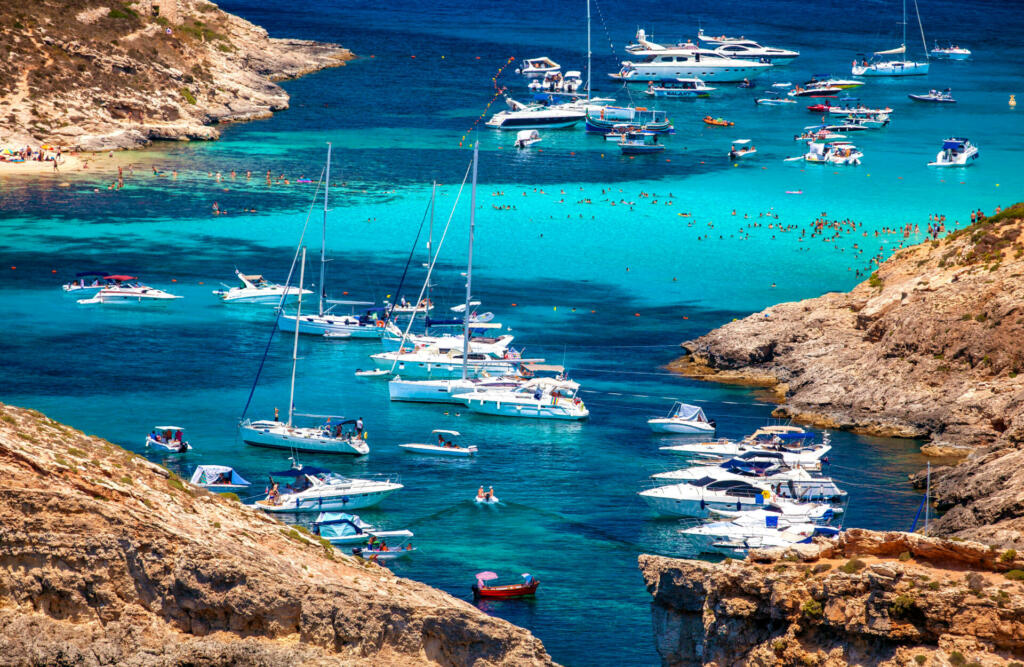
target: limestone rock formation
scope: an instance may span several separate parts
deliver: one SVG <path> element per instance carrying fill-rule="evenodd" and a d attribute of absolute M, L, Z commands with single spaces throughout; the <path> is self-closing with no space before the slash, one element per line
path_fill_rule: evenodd
<path fill-rule="evenodd" d="M 310 534 L 285 525 L 231 499 L 193 487 L 157 465 L 98 438 L 87 436 L 31 411 L 0 405 L 0 572 L 0 664 L 9 665 L 281 665 L 551 665 L 541 642 L 525 631 L 431 587 L 395 576 L 387 569 L 346 556 Z"/>
<path fill-rule="evenodd" d="M 653 600 L 652 610 L 656 644 L 664 665 L 845 665 L 1009 665 L 1024 659 L 1024 558 L 1013 551 L 993 550 L 979 543 L 952 541 L 904 533 L 881 533 L 855 529 L 844 532 L 835 544 L 823 541 L 797 549 L 754 552 L 744 561 L 702 562 L 643 555 L 638 562 Z"/>
<path fill-rule="evenodd" d="M 934 525 L 937 532 L 1024 546 L 1024 456 L 1019 447 L 1024 438 L 1024 322 L 1024 205 L 1020 204 L 942 239 L 927 242 L 898 251 L 868 280 L 847 293 L 829 293 L 817 298 L 774 306 L 683 344 L 688 354 L 670 367 L 689 375 L 710 380 L 774 387 L 781 404 L 775 414 L 828 428 L 844 428 L 877 435 L 930 439 L 924 454 L 972 456 L 963 465 L 940 472 L 932 481 L 941 509 L 951 510 Z"/>
<path fill-rule="evenodd" d="M 133 148 L 155 140 L 218 139 L 217 123 L 265 117 L 288 106 L 289 96 L 275 81 L 342 64 L 353 55 L 337 45 L 268 37 L 266 30 L 221 10 L 206 0 L 138 0 L 127 2 L 104 0 L 12 0 L 0 4 L 0 108 L 0 144 L 37 146 L 46 143 L 91 150 Z"/>

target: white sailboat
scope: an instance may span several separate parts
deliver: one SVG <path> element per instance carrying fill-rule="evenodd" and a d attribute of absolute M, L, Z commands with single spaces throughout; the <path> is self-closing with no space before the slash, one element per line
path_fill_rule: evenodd
<path fill-rule="evenodd" d="M 338 305 L 357 306 L 372 306 L 373 302 L 345 301 L 327 301 L 326 296 L 325 279 L 326 257 L 325 253 L 331 158 L 331 146 L 329 142 L 325 179 L 322 234 L 320 257 L 320 270 L 318 312 L 300 317 L 298 313 L 293 314 L 280 311 L 278 319 L 278 327 L 285 332 L 297 331 L 303 334 L 317 335 L 321 336 L 328 335 L 335 338 L 358 338 L 381 339 L 388 329 L 387 322 L 380 311 L 368 311 L 360 316 L 340 314 L 333 312 Z M 325 303 L 329 303 L 329 307 L 325 309 Z"/>
<path fill-rule="evenodd" d="M 345 431 L 341 423 L 332 427 L 329 422 L 317 427 L 298 427 L 293 424 L 296 367 L 299 331 L 295 330 L 294 334 L 288 417 L 286 424 L 278 421 L 276 411 L 274 420 L 245 420 L 240 425 L 240 433 L 244 442 L 249 445 L 300 452 L 308 452 L 342 454 L 361 456 L 369 453 L 369 448 L 365 440 L 365 432 Z M 306 253 L 303 247 L 300 269 L 300 286 L 304 279 L 305 258 Z M 297 302 L 296 317 L 301 315 L 302 298 L 300 293 Z"/>
<path fill-rule="evenodd" d="M 902 1 L 902 41 L 900 46 L 896 48 L 874 52 L 873 57 L 869 62 L 865 57 L 859 62 L 855 60 L 851 71 L 854 76 L 900 76 L 925 75 L 929 72 L 928 52 L 917 4 L 917 0 L 914 0 L 916 13 L 926 60 L 922 62 L 911 61 L 904 58 L 886 60 L 885 56 L 906 56 L 906 0 Z"/>

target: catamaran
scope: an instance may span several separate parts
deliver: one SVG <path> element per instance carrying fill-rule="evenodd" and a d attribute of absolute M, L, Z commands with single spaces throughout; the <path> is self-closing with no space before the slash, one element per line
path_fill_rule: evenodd
<path fill-rule="evenodd" d="M 311 295 L 312 291 L 296 286 L 285 286 L 267 281 L 262 275 L 256 274 L 244 275 L 236 268 L 235 273 L 242 285 L 222 290 L 213 290 L 213 294 L 218 296 L 223 303 L 280 303 L 283 297 L 288 298 L 297 297 L 299 293 Z"/>
<path fill-rule="evenodd" d="M 851 71 L 854 76 L 898 76 L 925 75 L 929 72 L 928 52 L 919 11 L 915 0 L 915 10 L 921 34 L 922 43 L 926 58 L 926 62 L 919 62 L 902 59 L 886 59 L 885 56 L 900 56 L 905 55 L 907 50 L 906 43 L 906 0 L 902 2 L 902 44 L 896 48 L 874 52 L 872 59 L 863 58 L 854 61 Z"/>

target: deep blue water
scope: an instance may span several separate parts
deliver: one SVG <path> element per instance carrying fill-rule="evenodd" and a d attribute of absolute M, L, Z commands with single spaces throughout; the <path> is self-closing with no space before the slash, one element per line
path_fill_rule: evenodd
<path fill-rule="evenodd" d="M 362 56 L 348 65 L 286 83 L 293 107 L 268 120 L 227 127 L 217 143 L 164 145 L 142 152 L 122 191 L 107 191 L 113 168 L 102 160 L 93 177 L 69 179 L 71 186 L 0 176 L 0 216 L 5 244 L 0 284 L 6 322 L 0 400 L 26 406 L 141 452 L 144 434 L 157 422 L 183 422 L 197 450 L 163 462 L 187 475 L 198 462 L 231 464 L 262 488 L 265 472 L 287 466 L 281 454 L 244 446 L 234 431 L 271 328 L 267 308 L 222 306 L 208 292 L 233 278 L 232 266 L 283 280 L 313 194 L 313 185 L 265 185 L 264 171 L 317 180 L 328 140 L 335 146 L 327 286 L 332 296 L 379 300 L 394 291 L 429 197 L 431 180 L 440 181 L 437 223 L 443 224 L 469 160 L 468 141 L 482 142 L 473 290 L 532 354 L 569 366 L 584 388 L 592 419 L 575 425 L 468 417 L 453 407 L 389 403 L 384 383 L 353 379 L 375 344 L 304 339 L 300 342 L 299 409 L 364 417 L 373 453 L 358 461 L 306 456 L 303 461 L 350 473 L 399 472 L 406 487 L 364 518 L 417 533 L 418 556 L 395 570 L 468 599 L 475 571 L 532 572 L 544 582 L 535 601 L 488 604 L 486 610 L 534 631 L 558 661 L 572 665 L 655 664 L 647 596 L 636 568 L 637 553 L 678 553 L 674 522 L 654 520 L 636 496 L 653 473 L 677 467 L 643 423 L 679 399 L 702 405 L 727 437 L 746 434 L 767 420 L 772 409 L 749 390 L 694 382 L 664 373 L 680 342 L 771 304 L 853 287 L 872 254 L 887 255 L 902 238 L 874 232 L 914 222 L 924 228 L 933 212 L 964 224 L 970 210 L 1014 202 L 1024 180 L 1014 165 L 1022 145 L 1019 117 L 1006 100 L 1023 89 L 1019 66 L 1024 50 L 1005 26 L 1022 24 L 1024 10 L 1016 3 L 924 1 L 920 9 L 929 39 L 954 40 L 976 51 L 969 63 L 936 62 L 928 78 L 874 81 L 857 92 L 866 103 L 896 108 L 891 127 L 854 138 L 867 154 L 861 168 L 834 171 L 789 165 L 781 159 L 800 152 L 791 135 L 818 118 L 802 108 L 755 108 L 754 93 L 723 84 L 709 100 L 664 102 L 677 127 L 665 156 L 627 161 L 583 131 L 546 132 L 538 150 L 515 154 L 511 135 L 473 128 L 493 93 L 492 78 L 509 57 L 550 56 L 568 69 L 582 69 L 586 50 L 583 3 L 480 5 L 463 1 L 352 6 L 313 0 L 303 4 L 246 0 L 221 3 L 279 36 L 338 41 Z M 623 96 L 606 78 L 638 25 L 660 42 L 696 35 L 698 20 L 710 33 L 738 33 L 803 52 L 798 60 L 764 79 L 797 83 L 816 73 L 846 74 L 854 53 L 896 45 L 897 2 L 780 2 L 703 2 L 666 11 L 663 3 L 642 1 L 593 4 L 595 93 Z M 904 480 L 923 465 L 915 442 L 834 434 L 833 473 L 851 494 L 847 525 L 906 529 L 920 500 Z M 75 272 L 94 268 L 130 272 L 186 297 L 162 309 L 79 307 L 56 286 Z M 459 205 L 436 279 L 436 300 L 449 306 L 462 300 L 468 193 Z M 455 428 L 482 449 L 476 461 L 441 461 L 399 454 L 395 444 L 426 438 L 431 428 Z M 276 340 L 253 402 L 257 416 L 287 404 L 290 343 Z M 926 167 L 945 135 L 966 134 L 982 147 L 982 160 L 968 171 L 938 172 Z M 863 224 L 835 240 L 799 235 L 821 213 Z M 960 102 L 949 109 L 913 104 L 905 94 L 949 85 Z M 733 168 L 724 157 L 732 138 L 753 137 L 761 151 L 757 159 Z M 505 506 L 484 510 L 470 501 L 479 484 L 493 485 Z M 734 129 L 709 128 L 699 121 L 708 112 L 737 121 Z M 522 81 L 507 68 L 499 81 L 522 94 Z M 150 165 L 180 172 L 177 179 L 153 177 Z M 920 52 L 914 24 L 907 43 Z M 229 215 L 210 216 L 214 200 Z M 318 253 L 317 232 L 307 242 Z"/>

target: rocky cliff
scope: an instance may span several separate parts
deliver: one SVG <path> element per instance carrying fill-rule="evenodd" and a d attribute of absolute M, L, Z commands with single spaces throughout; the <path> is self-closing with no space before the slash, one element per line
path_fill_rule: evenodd
<path fill-rule="evenodd" d="M 270 38 L 266 31 L 203 0 L 7 0 L 0 4 L 0 137 L 0 145 L 35 146 L 46 143 L 92 150 L 138 147 L 154 139 L 217 139 L 216 123 L 264 117 L 288 107 L 289 96 L 274 81 L 342 64 L 353 55 L 338 45 Z"/>
<path fill-rule="evenodd" d="M 978 543 L 953 541 L 902 533 L 880 533 L 855 529 L 844 532 L 838 542 L 803 545 L 789 550 L 753 551 L 746 561 L 702 562 L 643 555 L 638 562 L 653 600 L 652 610 L 658 650 L 665 666 L 700 664 L 713 665 L 914 665 L 1020 665 L 1024 652 L 1024 559 L 1013 551 L 995 550 Z"/>
<path fill-rule="evenodd" d="M 935 531 L 1024 547 L 1024 453 L 1019 447 L 1024 435 L 1024 308 L 1024 203 L 943 238 L 898 251 L 867 280 L 848 293 L 830 293 L 814 299 L 777 305 L 682 344 L 688 353 L 670 367 L 703 379 L 774 387 L 781 404 L 776 414 L 827 428 L 851 429 L 872 434 L 930 439 L 923 451 L 930 454 L 972 454 L 964 465 L 940 471 L 935 489 L 940 509 L 952 510 L 935 524 Z"/>
<path fill-rule="evenodd" d="M 192 487 L 161 467 L 98 438 L 85 435 L 33 412 L 0 405 L 0 626 L 0 665 L 338 664 L 351 665 L 551 665 L 542 644 L 527 631 L 484 614 L 471 605 L 425 585 L 397 577 L 384 568 L 348 557 L 300 529 L 291 528 L 233 500 Z"/>

